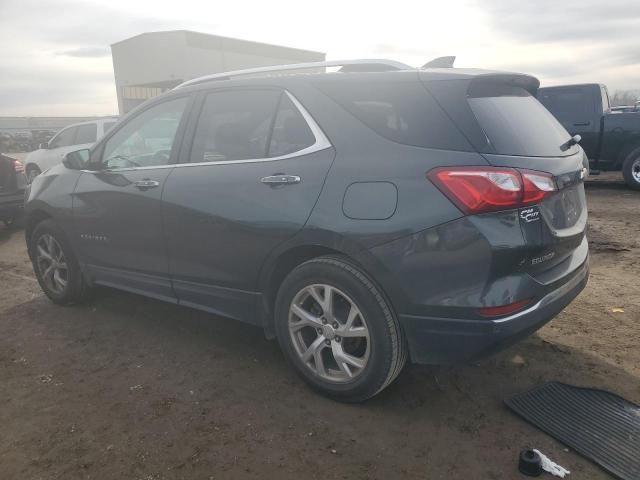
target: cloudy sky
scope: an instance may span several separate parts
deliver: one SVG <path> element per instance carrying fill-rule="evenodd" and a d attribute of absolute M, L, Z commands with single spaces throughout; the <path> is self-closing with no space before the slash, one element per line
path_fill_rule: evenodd
<path fill-rule="evenodd" d="M 500 69 L 533 73 L 546 85 L 581 82 L 601 82 L 607 84 L 611 90 L 640 88 L 640 2 L 636 0 L 550 0 L 523 1 L 511 0 L 372 1 L 348 0 L 315 2 L 296 0 L 165 1 L 161 0 L 0 0 L 0 115 L 97 115 L 117 113 L 117 106 L 109 44 L 146 31 L 184 29 L 326 52 L 328 59 L 386 57 L 417 66 L 436 56 L 457 55 L 456 66 Z"/>

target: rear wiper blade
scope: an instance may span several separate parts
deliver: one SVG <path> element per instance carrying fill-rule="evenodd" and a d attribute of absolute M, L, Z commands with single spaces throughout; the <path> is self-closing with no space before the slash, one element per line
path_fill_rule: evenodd
<path fill-rule="evenodd" d="M 561 151 L 563 151 L 563 152 L 567 150 L 573 146 L 578 144 L 581 140 L 581 136 L 579 135 L 574 135 L 566 142 L 561 145 L 560 146 Z"/>

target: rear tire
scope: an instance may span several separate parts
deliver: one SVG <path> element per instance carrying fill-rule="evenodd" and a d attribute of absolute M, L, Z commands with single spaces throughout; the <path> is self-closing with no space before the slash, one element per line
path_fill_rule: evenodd
<path fill-rule="evenodd" d="M 29 253 L 36 277 L 43 291 L 54 303 L 62 305 L 70 305 L 81 301 L 87 298 L 89 289 L 83 277 L 81 269 L 70 243 L 61 229 L 50 218 L 38 224 L 32 233 L 29 245 Z"/>
<path fill-rule="evenodd" d="M 406 363 L 407 355 L 406 341 L 392 307 L 380 289 L 356 266 L 342 256 L 324 256 L 306 262 L 298 266 L 286 277 L 278 292 L 275 311 L 275 325 L 278 341 L 285 355 L 300 376 L 316 391 L 335 400 L 346 402 L 361 402 L 372 397 L 388 386 L 398 375 Z"/>
<path fill-rule="evenodd" d="M 640 148 L 637 148 L 630 153 L 625 159 L 622 166 L 622 171 L 625 182 L 631 188 L 638 190 L 640 190 Z"/>

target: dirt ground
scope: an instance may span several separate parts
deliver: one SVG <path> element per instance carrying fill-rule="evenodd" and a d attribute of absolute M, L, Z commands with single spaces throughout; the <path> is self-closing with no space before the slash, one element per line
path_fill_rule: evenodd
<path fill-rule="evenodd" d="M 640 193 L 627 190 L 615 177 L 599 179 L 588 187 L 592 268 L 589 286 L 559 317 L 527 340 L 498 355 L 471 366 L 440 368 L 410 366 L 391 387 L 365 405 L 342 405 L 312 394 L 287 366 L 275 343 L 264 340 L 261 330 L 210 315 L 106 289 L 87 305 L 70 308 L 56 307 L 41 294 L 27 259 L 22 230 L 0 229 L 0 478 L 5 479 L 348 479 L 517 479 L 518 450 L 534 445 L 571 471 L 571 479 L 603 479 L 609 476 L 593 464 L 511 414 L 502 404 L 504 398 L 551 379 L 607 389 L 640 404 L 640 262 Z"/>

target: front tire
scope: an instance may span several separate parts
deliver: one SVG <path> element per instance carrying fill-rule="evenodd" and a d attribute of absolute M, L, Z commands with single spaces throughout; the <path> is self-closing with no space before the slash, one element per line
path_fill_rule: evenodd
<path fill-rule="evenodd" d="M 360 269 L 345 258 L 336 256 L 326 256 L 310 260 L 296 267 L 285 279 L 279 290 L 276 302 L 275 323 L 277 337 L 284 354 L 304 380 L 316 391 L 333 399 L 346 402 L 361 402 L 375 395 L 388 386 L 400 373 L 407 359 L 406 342 L 392 307 L 381 291 Z"/>
<path fill-rule="evenodd" d="M 640 190 L 640 148 L 639 148 L 632 151 L 625 159 L 622 166 L 622 171 L 625 182 L 631 188 L 638 190 Z"/>
<path fill-rule="evenodd" d="M 31 236 L 29 247 L 29 253 L 37 279 L 43 291 L 55 304 L 68 305 L 80 302 L 86 298 L 88 293 L 88 287 L 84 279 L 78 262 L 71 246 L 63 232 L 52 219 L 42 221 L 36 226 Z"/>

